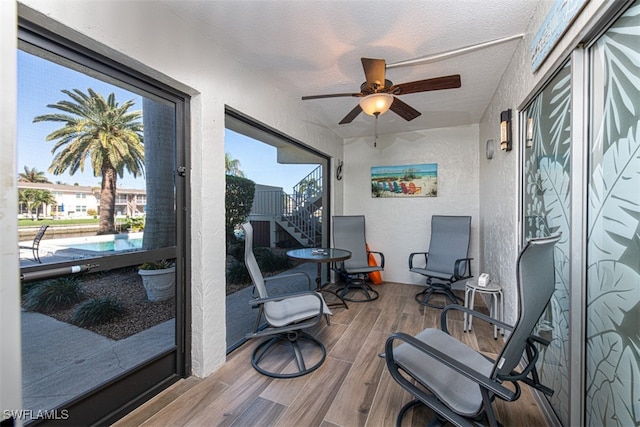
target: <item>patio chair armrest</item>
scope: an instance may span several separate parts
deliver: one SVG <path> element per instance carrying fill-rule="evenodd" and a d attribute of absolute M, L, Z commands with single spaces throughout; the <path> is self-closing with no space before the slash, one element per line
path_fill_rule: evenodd
<path fill-rule="evenodd" d="M 322 299 L 318 292 L 310 290 L 311 291 L 302 291 L 269 297 L 267 298 L 257 298 L 249 300 L 249 305 L 254 307 L 268 302 L 276 302 L 291 298 L 309 295 L 317 296 L 321 303 Z"/>
<path fill-rule="evenodd" d="M 419 255 L 424 255 L 425 266 L 428 258 L 428 252 L 414 252 L 409 255 L 409 269 L 412 269 L 413 267 L 413 260 L 414 256 Z"/>
<path fill-rule="evenodd" d="M 253 307 L 261 305 L 268 302 L 272 302 L 281 301 L 290 298 L 302 296 L 311 295 L 317 298 L 319 302 L 319 307 L 318 314 L 302 322 L 301 322 L 280 327 L 268 327 L 262 330 L 257 330 L 257 323 L 256 326 L 256 331 L 244 335 L 247 339 L 268 336 L 290 331 L 293 330 L 305 329 L 317 325 L 325 314 L 323 309 L 324 301 L 319 293 L 314 291 L 302 291 L 280 296 L 264 298 L 259 298 L 249 301 L 249 305 Z"/>
<path fill-rule="evenodd" d="M 474 258 L 462 258 L 455 261 L 454 268 L 454 279 L 458 280 L 467 278 L 472 277 L 471 268 L 471 260 Z M 465 264 L 464 269 L 462 269 L 462 275 L 458 274 L 461 270 L 460 265 L 464 262 Z"/>
<path fill-rule="evenodd" d="M 551 342 L 548 340 L 536 335 L 530 335 L 529 339 L 533 342 L 535 342 L 547 347 L 549 346 Z"/>
<path fill-rule="evenodd" d="M 443 307 L 440 318 L 441 322 L 441 331 L 448 333 L 447 322 L 447 313 L 452 310 L 456 310 L 461 311 L 474 317 L 485 321 L 490 324 L 512 331 L 514 328 L 510 325 L 501 321 L 479 312 L 470 309 L 466 307 L 462 306 L 458 304 L 453 304 Z"/>
<path fill-rule="evenodd" d="M 368 254 L 374 254 L 378 255 L 380 259 L 379 266 L 382 268 L 384 268 L 385 260 L 384 255 L 382 252 L 374 251 L 368 251 Z"/>
<path fill-rule="evenodd" d="M 298 276 L 305 276 L 307 280 L 308 284 L 308 289 L 312 289 L 312 280 L 310 276 L 306 273 L 304 272 L 293 272 L 295 273 L 290 273 L 280 274 L 275 276 L 265 277 L 264 279 L 265 285 L 266 285 L 268 281 L 272 281 L 280 279 Z"/>
<path fill-rule="evenodd" d="M 511 401 L 518 396 L 519 393 L 515 392 L 486 376 L 480 373 L 471 367 L 464 364 L 444 353 L 434 347 L 407 334 L 403 333 L 393 333 L 387 340 L 385 346 L 385 354 L 387 366 L 391 374 L 397 380 L 396 375 L 402 376 L 399 372 L 393 356 L 394 343 L 396 340 L 401 341 L 428 355 L 437 361 L 456 371 L 475 382 L 483 388 L 494 394 L 504 400 Z"/>

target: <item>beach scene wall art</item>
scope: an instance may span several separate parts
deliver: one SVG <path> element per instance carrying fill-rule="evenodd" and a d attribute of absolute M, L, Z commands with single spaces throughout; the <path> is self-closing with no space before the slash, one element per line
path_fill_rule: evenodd
<path fill-rule="evenodd" d="M 407 165 L 387 166 L 375 166 L 371 167 L 371 195 L 375 198 L 404 197 L 437 197 L 437 163 L 430 163 L 426 164 Z"/>

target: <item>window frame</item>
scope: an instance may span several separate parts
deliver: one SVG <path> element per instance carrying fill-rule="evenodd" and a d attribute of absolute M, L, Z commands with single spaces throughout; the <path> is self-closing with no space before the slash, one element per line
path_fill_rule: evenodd
<path fill-rule="evenodd" d="M 191 373 L 190 286 L 190 198 L 188 192 L 190 185 L 190 161 L 189 152 L 190 130 L 190 96 L 148 75 L 50 30 L 19 15 L 17 48 L 64 66 L 111 83 L 110 78 L 118 86 L 151 98 L 164 99 L 175 105 L 176 123 L 176 162 L 177 168 L 175 189 L 176 217 L 176 242 L 174 247 L 156 249 L 100 258 L 100 264 L 91 270 L 97 272 L 143 263 L 149 259 L 176 258 L 176 330 L 175 347 L 145 362 L 139 367 L 127 372 L 126 376 L 111 379 L 99 389 L 78 397 L 64 406 L 74 413 L 72 422 L 84 424 L 109 424 L 181 378 L 185 378 Z M 25 279 L 25 274 L 65 269 L 78 263 L 70 261 L 54 264 L 30 266 L 21 269 L 21 280 Z M 116 58 L 117 52 L 105 47 L 99 51 L 110 53 Z"/>

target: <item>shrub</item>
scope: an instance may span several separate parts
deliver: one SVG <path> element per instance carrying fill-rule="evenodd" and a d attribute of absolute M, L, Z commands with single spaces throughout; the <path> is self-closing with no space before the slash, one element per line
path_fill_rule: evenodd
<path fill-rule="evenodd" d="M 145 217 L 133 217 L 127 216 L 122 224 L 122 230 L 127 231 L 134 232 L 138 232 L 144 230 L 145 224 Z"/>
<path fill-rule="evenodd" d="M 227 254 L 237 259 L 243 259 L 244 257 L 244 243 L 242 242 L 235 242 L 227 246 Z"/>
<path fill-rule="evenodd" d="M 94 297 L 78 305 L 74 311 L 71 318 L 71 322 L 79 326 L 91 326 L 106 323 L 124 314 L 124 305 L 114 297 Z"/>
<path fill-rule="evenodd" d="M 23 298 L 34 288 L 38 286 L 44 282 L 38 281 L 40 282 L 34 282 L 22 283 L 21 288 L 21 295 Z"/>
<path fill-rule="evenodd" d="M 287 269 L 291 267 L 291 263 L 288 257 L 284 254 L 279 254 L 270 250 L 265 248 L 267 250 L 259 251 L 259 257 L 257 252 L 256 254 L 256 258 L 262 272 L 265 273 L 273 272 Z"/>
<path fill-rule="evenodd" d="M 226 175 L 226 191 L 225 195 L 226 223 L 226 238 L 227 242 L 232 242 L 235 238 L 235 229 L 245 221 L 251 210 L 255 192 L 255 183 L 248 179 L 230 175 Z"/>
<path fill-rule="evenodd" d="M 238 261 L 234 261 L 230 263 L 227 272 L 227 283 L 232 284 L 240 284 L 247 283 L 251 281 L 248 271 L 244 263 Z"/>
<path fill-rule="evenodd" d="M 30 288 L 25 297 L 25 309 L 32 311 L 51 311 L 62 308 L 81 301 L 84 296 L 82 290 L 82 282 L 76 277 L 63 277 L 56 279 L 42 282 Z"/>

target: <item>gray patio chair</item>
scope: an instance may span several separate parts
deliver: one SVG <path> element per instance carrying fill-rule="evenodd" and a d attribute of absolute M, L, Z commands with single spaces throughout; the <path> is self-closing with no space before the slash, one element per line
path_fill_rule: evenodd
<path fill-rule="evenodd" d="M 384 270 L 384 253 L 367 250 L 365 235 L 365 217 L 361 215 L 355 216 L 333 216 L 333 242 L 335 248 L 346 249 L 352 253 L 351 258 L 336 264 L 334 268 L 343 279 L 345 283 L 344 287 L 338 290 L 340 297 L 348 301 L 357 302 L 373 301 L 380 295 L 366 283 L 367 274 Z M 369 254 L 376 254 L 379 259 L 378 266 L 369 266 Z"/>
<path fill-rule="evenodd" d="M 535 366 L 538 356 L 537 343 L 547 346 L 549 342 L 532 334 L 537 321 L 542 315 L 555 289 L 554 246 L 561 236 L 531 239 L 518 256 L 517 269 L 518 310 L 515 325 L 511 326 L 456 304 L 445 307 L 441 314 L 441 329 L 432 328 L 424 330 L 414 337 L 401 333 L 392 334 L 386 342 L 384 355 L 389 372 L 400 385 L 414 396 L 414 400 L 410 402 L 401 409 L 397 419 L 398 427 L 407 411 L 417 405 L 424 404 L 434 410 L 440 419 L 445 419 L 456 425 L 475 425 L 486 418 L 491 426 L 499 425 L 492 407 L 493 400 L 497 398 L 507 401 L 514 401 L 519 398 L 521 391 L 519 382 L 523 382 L 551 396 L 554 391 L 540 383 Z M 493 360 L 447 334 L 447 313 L 451 310 L 459 310 L 479 317 L 483 320 L 507 329 L 511 332 L 497 358 Z M 524 354 L 524 369 L 516 371 Z M 511 382 L 513 387 L 505 387 L 504 382 Z"/>
<path fill-rule="evenodd" d="M 42 225 L 36 234 L 33 241 L 31 245 L 28 246 L 24 245 L 19 246 L 19 249 L 28 249 L 32 251 L 33 257 L 33 261 L 40 263 L 42 263 L 39 254 L 39 245 L 49 225 Z"/>
<path fill-rule="evenodd" d="M 251 360 L 253 367 L 259 372 L 265 375 L 276 378 L 290 378 L 302 376 L 314 371 L 324 362 L 326 355 L 326 350 L 323 344 L 303 330 L 318 324 L 324 315 L 329 324 L 328 316 L 332 314 L 321 295 L 311 289 L 312 283 L 310 276 L 302 272 L 279 275 L 264 279 L 253 252 L 253 229 L 250 223 L 246 223 L 242 225 L 245 234 L 245 263 L 254 286 L 254 296 L 257 292 L 257 297 L 249 301 L 250 305 L 259 309 L 254 331 L 246 335 L 247 339 L 268 337 L 262 343 L 258 344 L 252 353 Z M 270 352 L 278 356 L 277 349 L 280 342 L 290 347 L 297 364 L 297 371 L 290 373 L 286 373 L 271 371 L 260 365 Z M 266 281 L 292 277 L 300 276 L 305 278 L 310 290 L 271 297 L 268 295 Z M 305 349 L 304 354 L 316 355 L 321 352 L 320 358 L 311 366 L 307 367 L 299 341 L 310 343 L 311 348 L 315 347 L 317 351 Z M 261 327 L 263 315 L 267 324 L 265 328 Z"/>
<path fill-rule="evenodd" d="M 409 254 L 409 268 L 411 272 L 426 276 L 426 289 L 415 295 L 415 299 L 422 305 L 441 309 L 445 306 L 428 302 L 434 294 L 442 294 L 454 304 L 459 303 L 459 298 L 452 292 L 451 285 L 460 280 L 472 277 L 471 268 L 471 262 L 472 258 L 468 258 L 468 252 L 470 239 L 471 221 L 471 216 L 447 216 L 433 215 L 431 222 L 431 236 L 428 252 L 417 252 Z M 425 258 L 417 263 L 413 258 L 420 254 Z"/>

